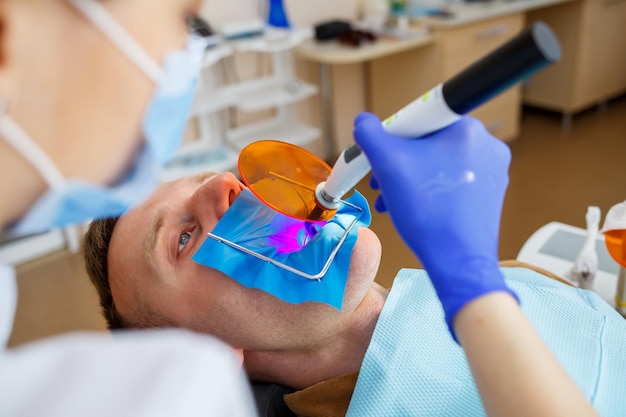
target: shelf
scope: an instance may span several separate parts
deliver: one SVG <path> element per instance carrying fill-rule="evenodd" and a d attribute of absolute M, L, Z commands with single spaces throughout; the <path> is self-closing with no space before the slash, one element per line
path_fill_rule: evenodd
<path fill-rule="evenodd" d="M 291 49 L 308 39 L 312 38 L 313 34 L 313 30 L 309 27 L 301 28 L 281 29 L 266 27 L 263 35 L 256 37 L 233 41 L 229 41 L 236 51 L 273 52 L 279 52 Z"/>
<path fill-rule="evenodd" d="M 225 88 L 211 89 L 204 89 L 198 90 L 194 99 L 190 112 L 190 117 L 196 117 L 226 109 L 227 108 L 236 104 L 238 99 L 237 97 L 231 94 Z"/>
<path fill-rule="evenodd" d="M 272 53 L 277 52 L 286 51 L 295 47 L 304 41 L 313 37 L 313 30 L 309 27 L 286 29 L 266 27 L 261 35 L 238 39 L 224 39 L 217 37 L 212 41 L 211 45 L 207 50 L 204 56 L 202 64 L 203 68 L 213 65 L 223 58 L 232 54 L 236 51 L 244 52 L 247 51 Z"/>
<path fill-rule="evenodd" d="M 199 118 L 202 140 L 188 142 L 161 173 L 161 181 L 168 181 L 205 171 L 231 171 L 237 168 L 238 151 L 250 143 L 262 139 L 273 139 L 300 145 L 307 144 L 320 136 L 320 132 L 317 128 L 298 122 L 292 105 L 317 94 L 318 86 L 300 81 L 294 74 L 294 63 L 290 50 L 312 36 L 312 28 L 280 29 L 266 27 L 261 35 L 243 39 L 228 39 L 208 50 L 203 62 L 204 67 L 210 67 L 221 59 L 237 52 L 250 51 L 270 54 L 272 59 L 272 70 L 270 75 L 258 77 L 245 81 L 227 84 L 216 74 L 210 72 L 204 75 L 214 77 L 204 79 L 195 97 L 190 116 Z M 233 107 L 244 113 L 253 113 L 275 108 L 274 116 L 224 132 L 224 122 L 210 114 Z"/>
<path fill-rule="evenodd" d="M 193 153 L 185 152 L 185 154 L 174 157 L 168 164 L 161 173 L 160 180 L 163 182 L 171 181 L 183 177 L 207 171 L 221 172 L 230 171 L 237 167 L 238 156 L 233 152 L 224 146 L 221 146 Z"/>
<path fill-rule="evenodd" d="M 230 97 L 235 97 L 235 105 L 241 110 L 245 112 L 253 112 L 294 103 L 317 94 L 318 89 L 315 85 L 309 84 L 296 79 L 286 80 L 280 80 L 271 78 L 262 78 L 240 83 L 235 85 L 224 88 L 223 94 Z"/>
<path fill-rule="evenodd" d="M 62 229 L 57 229 L 44 233 L 22 237 L 7 241 L 3 241 L 0 245 L 0 262 L 6 264 L 17 265 L 43 256 L 67 247 L 67 242 Z"/>
<path fill-rule="evenodd" d="M 232 46 L 224 43 L 220 43 L 215 45 L 208 48 L 205 52 L 203 58 L 202 64 L 202 68 L 206 68 L 215 64 L 225 57 L 230 55 L 234 53 Z"/>
<path fill-rule="evenodd" d="M 239 128 L 231 130 L 227 133 L 227 141 L 236 148 L 240 150 L 249 144 L 255 141 L 269 139 L 287 142 L 300 146 L 307 144 L 320 136 L 320 132 L 317 128 L 292 120 L 285 121 L 278 118 L 275 118 L 243 126 Z"/>
<path fill-rule="evenodd" d="M 294 79 L 287 81 L 283 81 L 272 78 L 262 78 L 224 87 L 217 88 L 213 90 L 202 90 L 197 93 L 190 114 L 193 117 L 221 110 L 231 106 L 235 106 L 245 112 L 253 112 L 281 106 L 291 104 L 315 95 L 318 91 L 317 86 Z"/>

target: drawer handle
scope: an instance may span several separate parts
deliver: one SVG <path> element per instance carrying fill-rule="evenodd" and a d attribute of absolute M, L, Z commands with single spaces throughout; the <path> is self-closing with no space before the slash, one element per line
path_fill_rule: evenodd
<path fill-rule="evenodd" d="M 507 25 L 502 24 L 483 30 L 476 33 L 476 39 L 482 40 L 491 38 L 503 35 L 507 33 L 508 29 Z"/>
<path fill-rule="evenodd" d="M 502 129 L 504 125 L 502 121 L 501 120 L 497 120 L 495 121 L 490 123 L 486 125 L 486 129 L 490 132 L 493 132 Z"/>

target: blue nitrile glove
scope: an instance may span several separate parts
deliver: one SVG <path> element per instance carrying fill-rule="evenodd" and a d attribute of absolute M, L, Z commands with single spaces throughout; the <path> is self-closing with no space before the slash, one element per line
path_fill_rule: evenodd
<path fill-rule="evenodd" d="M 362 112 L 355 120 L 354 136 L 357 144 L 365 153 L 372 167 L 372 187 L 382 192 L 374 204 L 378 212 L 388 211 L 397 230 L 405 242 L 419 258 L 428 273 L 444 309 L 446 320 L 453 335 L 452 322 L 456 314 L 465 304 L 478 297 L 496 291 L 505 291 L 514 295 L 504 282 L 498 263 L 498 239 L 500 218 L 505 193 L 508 183 L 508 169 L 511 157 L 509 148 L 501 141 L 492 136 L 479 121 L 467 115 L 451 126 L 419 139 L 406 139 L 387 133 L 376 115 Z"/>

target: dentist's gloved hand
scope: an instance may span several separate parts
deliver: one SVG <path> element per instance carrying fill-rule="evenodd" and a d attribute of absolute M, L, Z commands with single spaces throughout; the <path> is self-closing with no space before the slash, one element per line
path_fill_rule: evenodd
<path fill-rule="evenodd" d="M 450 126 L 420 139 L 406 139 L 387 133 L 376 115 L 362 112 L 355 120 L 354 137 L 358 146 L 364 151 L 372 167 L 372 187 L 381 189 L 375 205 L 378 212 L 388 211 L 397 230 L 405 242 L 419 258 L 427 271 L 444 309 L 446 320 L 453 335 L 452 322 L 457 312 L 467 303 L 483 295 L 497 291 L 505 291 L 515 295 L 505 284 L 498 263 L 498 239 L 500 218 L 505 193 L 508 183 L 508 170 L 511 158 L 510 151 L 505 144 L 488 133 L 483 125 L 474 118 L 467 116 Z"/>

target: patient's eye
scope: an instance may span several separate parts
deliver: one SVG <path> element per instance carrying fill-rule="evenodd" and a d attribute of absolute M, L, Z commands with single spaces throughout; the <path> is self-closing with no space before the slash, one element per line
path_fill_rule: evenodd
<path fill-rule="evenodd" d="M 179 238 L 178 247 L 178 252 L 181 252 L 184 247 L 189 241 L 191 238 L 191 232 L 187 231 L 185 231 L 180 234 Z"/>

